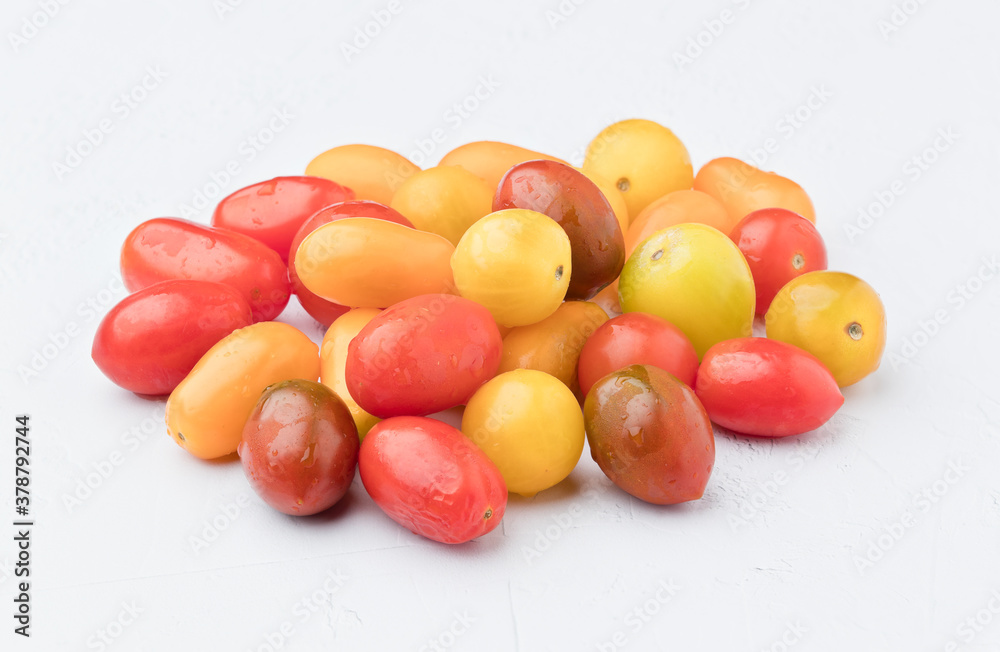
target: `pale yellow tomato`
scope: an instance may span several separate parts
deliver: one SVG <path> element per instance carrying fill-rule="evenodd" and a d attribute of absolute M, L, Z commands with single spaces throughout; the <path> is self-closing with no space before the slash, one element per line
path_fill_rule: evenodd
<path fill-rule="evenodd" d="M 327 330 L 320 347 L 320 381 L 335 392 L 344 402 L 349 409 L 356 425 L 359 437 L 363 438 L 379 419 L 362 409 L 348 391 L 345 375 L 348 345 L 367 323 L 382 311 L 375 309 L 357 308 L 349 311 L 336 319 Z"/>

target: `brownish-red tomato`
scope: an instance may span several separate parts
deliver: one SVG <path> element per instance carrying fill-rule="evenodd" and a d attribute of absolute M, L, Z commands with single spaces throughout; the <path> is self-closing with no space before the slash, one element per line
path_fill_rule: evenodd
<path fill-rule="evenodd" d="M 674 504 L 698 499 L 702 496 L 714 464 L 715 454 L 714 434 L 707 414 L 692 389 L 664 370 L 650 365 L 632 365 L 604 377 L 594 385 L 587 397 L 584 408 L 585 426 L 592 456 L 609 479 L 629 494 L 648 502 L 658 504 Z"/>
<path fill-rule="evenodd" d="M 253 324 L 250 306 L 236 289 L 220 283 L 186 280 L 168 280 L 149 286 L 126 297 L 107 314 L 98 326 L 92 349 L 92 358 L 104 374 L 116 384 L 137 394 L 152 395 L 168 395 L 211 347 L 235 330 Z"/>
<path fill-rule="evenodd" d="M 696 392 L 713 422 L 739 433 L 765 437 L 781 437 L 799 434 L 818 428 L 834 414 L 845 400 L 833 375 L 817 358 L 796 346 L 779 341 L 762 338 L 738 338 L 717 343 L 707 351 L 698 372 L 696 383 Z"/>
<path fill-rule="evenodd" d="M 618 316 L 602 324 L 587 340 L 580 355 L 578 375 L 582 392 L 586 395 L 597 381 L 608 374 L 633 364 L 644 364 L 656 366 L 672 374 L 688 386 L 693 388 L 699 364 L 698 356 L 692 344 L 680 329 L 665 319 L 648 313 L 634 312 Z"/>
<path fill-rule="evenodd" d="M 291 242 L 288 252 L 288 269 L 293 291 L 297 295 L 302 306 L 314 319 L 328 327 L 338 317 L 346 312 L 349 308 L 322 298 L 306 288 L 299 278 L 294 265 L 295 254 L 303 240 L 318 227 L 339 219 L 354 217 L 364 217 L 381 219 L 413 228 L 413 224 L 405 217 L 393 209 L 378 202 L 366 200 L 353 200 L 330 206 L 314 214 L 302 223 Z"/>
<path fill-rule="evenodd" d="M 220 282 L 237 289 L 250 305 L 255 322 L 272 320 L 281 313 L 290 298 L 290 287 L 285 264 L 277 253 L 254 238 L 226 229 L 203 226 L 186 220 L 171 218 L 155 218 L 142 223 L 127 236 L 122 248 L 120 262 L 123 281 L 128 291 L 133 292 L 165 280 L 182 279 Z"/>
<path fill-rule="evenodd" d="M 504 515 L 508 494 L 506 485 L 499 470 L 481 450 L 457 429 L 439 421 L 424 417 L 394 417 L 378 423 L 371 429 L 361 445 L 359 469 L 363 484 L 375 503 L 393 520 L 415 533 L 438 542 L 452 544 L 462 543 L 486 534 L 496 528 Z"/>
<path fill-rule="evenodd" d="M 596 185 L 582 173 L 563 163 L 547 160 L 534 160 L 515 165 L 503 177 L 497 189 L 493 204 L 494 211 L 512 208 L 528 209 L 545 214 L 560 224 L 569 237 L 572 254 L 572 273 L 565 299 L 590 299 L 619 276 L 625 261 L 624 237 L 612 207 Z"/>
<path fill-rule="evenodd" d="M 360 444 L 353 418 L 345 403 L 327 386 L 309 380 L 293 379 L 269 386 L 263 393 L 246 423 L 238 450 L 245 474 L 255 492 L 273 508 L 290 515 L 311 515 L 325 510 L 337 503 L 346 494 L 355 475 Z"/>
<path fill-rule="evenodd" d="M 291 243 L 300 226 L 311 216 L 324 207 L 353 199 L 355 195 L 352 190 L 325 178 L 306 176 L 276 177 L 236 191 L 222 200 L 215 209 L 211 222 L 213 226 L 231 229 L 259 240 L 278 253 L 287 264 Z"/>

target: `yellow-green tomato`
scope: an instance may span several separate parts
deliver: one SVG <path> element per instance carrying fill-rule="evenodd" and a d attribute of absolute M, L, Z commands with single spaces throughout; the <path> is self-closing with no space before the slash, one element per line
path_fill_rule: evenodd
<path fill-rule="evenodd" d="M 688 223 L 674 226 L 657 232 L 639 244 L 626 263 L 619 281 L 619 298 L 624 312 L 645 312 L 664 318 L 680 328 L 692 343 L 700 359 L 712 345 L 727 339 L 751 336 L 755 309 L 755 291 L 750 268 L 737 246 L 725 235 L 716 229 L 702 224 Z"/>

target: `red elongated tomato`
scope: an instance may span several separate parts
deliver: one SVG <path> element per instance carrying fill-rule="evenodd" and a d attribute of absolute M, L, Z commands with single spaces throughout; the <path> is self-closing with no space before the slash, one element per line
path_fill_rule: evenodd
<path fill-rule="evenodd" d="M 479 448 L 454 427 L 427 417 L 394 417 L 376 424 L 362 442 L 359 458 L 359 471 L 364 486 L 376 504 L 393 520 L 415 533 L 438 542 L 452 544 L 463 543 L 491 532 L 500 522 L 506 509 L 507 489 L 500 471 Z"/>
<path fill-rule="evenodd" d="M 120 263 L 124 283 L 129 291 L 133 292 L 164 280 L 183 279 L 219 282 L 236 288 L 250 305 L 255 322 L 272 320 L 280 314 L 289 300 L 290 292 L 286 266 L 276 252 L 257 240 L 232 230 L 204 226 L 185 220 L 170 218 L 155 218 L 142 223 L 128 235 L 122 248 Z"/>
<path fill-rule="evenodd" d="M 236 289 L 220 283 L 188 280 L 167 280 L 147 287 L 126 297 L 107 314 L 98 326 L 92 349 L 92 359 L 110 380 L 127 390 L 144 395 L 168 395 L 211 347 L 235 330 L 252 324 L 251 308 Z"/>
<path fill-rule="evenodd" d="M 832 374 L 816 357 L 797 347 L 783 342 L 762 338 L 737 338 L 718 343 L 707 351 L 698 370 L 695 389 L 711 420 L 719 425 L 739 433 L 764 437 L 782 437 L 800 434 L 817 428 L 826 422 L 843 404 L 844 398 Z"/>
<path fill-rule="evenodd" d="M 320 297 L 305 287 L 299 277 L 294 264 L 295 255 L 302 241 L 318 227 L 336 220 L 353 217 L 366 217 L 385 220 L 413 228 L 413 224 L 405 217 L 393 209 L 378 202 L 367 200 L 352 200 L 329 206 L 318 211 L 303 222 L 294 236 L 287 252 L 289 277 L 293 292 L 297 295 L 302 306 L 317 321 L 328 327 L 338 317 L 346 312 L 349 308 Z"/>
<path fill-rule="evenodd" d="M 399 416 L 423 416 L 466 403 L 480 386 L 495 375 L 499 367 L 502 351 L 502 339 L 491 313 L 478 303 L 454 295 L 428 294 L 407 299 L 388 308 L 372 319 L 349 344 L 346 365 L 346 381 L 350 394 L 364 410 L 380 418 Z"/>
<path fill-rule="evenodd" d="M 325 178 L 306 176 L 276 177 L 238 190 L 225 198 L 217 205 L 211 220 L 212 225 L 236 231 L 257 239 L 275 251 L 287 262 L 291 243 L 300 226 L 311 216 L 322 208 L 355 198 L 354 191 Z"/>

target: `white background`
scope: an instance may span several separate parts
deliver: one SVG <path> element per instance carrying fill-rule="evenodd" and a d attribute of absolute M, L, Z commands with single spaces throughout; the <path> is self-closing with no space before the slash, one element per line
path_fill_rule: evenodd
<path fill-rule="evenodd" d="M 889 33 L 892 1 L 572 2 L 439 3 L 402 1 L 389 23 L 351 58 L 342 49 L 388 3 L 243 2 L 227 13 L 207 2 L 69 1 L 35 31 L 41 0 L 9 0 L 0 14 L 0 266 L 3 296 L 0 379 L 0 622 L 4 649 L 299 650 L 493 649 L 546 650 L 944 650 L 951 640 L 966 650 L 1000 650 L 1000 568 L 1000 384 L 997 380 L 1000 280 L 973 281 L 1000 248 L 996 193 L 1000 169 L 1000 8 L 995 2 L 908 2 Z M 668 509 L 644 504 L 610 486 L 586 452 L 569 480 L 531 500 L 512 498 L 501 530 L 461 548 L 438 545 L 409 534 L 380 513 L 357 480 L 344 504 L 319 518 L 293 520 L 268 509 L 250 492 L 238 463 L 199 463 L 165 437 L 161 402 L 141 399 L 107 382 L 89 359 L 97 319 L 122 297 L 116 259 L 124 235 L 146 218 L 177 215 L 202 191 L 227 193 L 272 176 L 301 173 L 311 157 L 336 145 L 363 141 L 411 154 L 437 128 L 445 131 L 424 165 L 470 139 L 505 140 L 579 162 L 585 145 L 604 125 L 628 117 L 652 118 L 672 128 L 686 143 L 696 167 L 719 155 L 745 157 L 772 138 L 778 147 L 762 165 L 801 182 L 813 198 L 832 267 L 858 274 L 880 291 L 889 315 L 888 358 L 878 373 L 846 391 L 847 402 L 832 422 L 817 432 L 786 441 L 755 441 L 719 434 L 717 467 L 702 501 Z M 13 431 L 18 413 L 31 414 L 33 449 L 32 639 L 13 636 Z M 67 172 L 55 169 L 105 119 L 111 131 Z M 287 124 L 250 160 L 249 138 L 266 129 L 275 111 L 291 114 Z M 157 67 L 165 77 L 127 112 L 119 99 Z M 448 112 L 475 91 L 483 77 L 497 86 L 465 119 Z M 323 332 L 293 303 L 282 317 L 318 340 Z M 233 160 L 240 172 L 228 181 L 217 174 Z M 857 234 L 861 210 L 876 216 Z M 101 630 L 117 635 L 109 648 L 99 640 Z M 679 587 L 667 601 L 662 581 Z M 196 552 L 192 537 L 213 539 Z M 211 204 L 194 217 L 208 222 Z"/>

